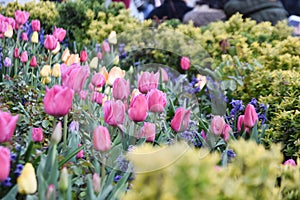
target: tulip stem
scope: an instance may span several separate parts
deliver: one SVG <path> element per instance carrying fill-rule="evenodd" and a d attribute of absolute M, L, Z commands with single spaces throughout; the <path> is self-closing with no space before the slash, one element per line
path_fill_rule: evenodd
<path fill-rule="evenodd" d="M 66 145 L 67 135 L 67 127 L 68 119 L 68 115 L 67 113 L 64 117 L 64 123 L 63 138 L 63 146 L 65 150 L 67 143 Z"/>
<path fill-rule="evenodd" d="M 136 126 L 135 127 L 136 123 L 134 122 L 133 121 L 133 126 L 132 133 L 129 133 L 130 137 L 131 135 L 130 143 L 131 145 L 135 145 L 136 141 L 136 136 L 135 132 Z"/>
<path fill-rule="evenodd" d="M 104 155 L 103 161 L 101 165 L 101 181 L 104 181 L 105 175 L 105 169 L 106 159 L 106 155 Z"/>

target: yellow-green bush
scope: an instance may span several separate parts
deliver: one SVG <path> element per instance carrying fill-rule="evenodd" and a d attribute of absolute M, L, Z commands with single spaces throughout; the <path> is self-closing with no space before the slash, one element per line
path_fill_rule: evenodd
<path fill-rule="evenodd" d="M 124 197 L 124 199 L 223 199 L 250 199 L 262 199 L 295 199 L 299 198 L 299 187 L 300 180 L 299 173 L 300 167 L 281 166 L 282 158 L 279 145 L 274 145 L 268 150 L 252 141 L 247 141 L 241 140 L 229 143 L 229 148 L 232 148 L 237 155 L 235 159 L 226 167 L 217 167 L 219 156 L 215 154 L 207 154 L 204 149 L 197 151 L 186 147 L 185 145 L 157 148 L 149 146 L 139 147 L 128 155 L 129 159 L 133 161 L 135 167 L 140 173 L 136 175 L 136 180 L 133 181 L 133 186 Z M 162 170 L 159 166 L 165 166 Z M 156 170 L 148 171 L 155 168 Z M 144 172 L 147 168 L 148 172 Z M 276 181 L 280 178 L 280 182 Z M 169 162 L 173 159 L 174 162 Z"/>

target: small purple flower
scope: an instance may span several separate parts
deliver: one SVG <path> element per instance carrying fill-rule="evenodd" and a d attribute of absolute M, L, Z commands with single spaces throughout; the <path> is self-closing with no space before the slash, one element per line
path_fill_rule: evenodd
<path fill-rule="evenodd" d="M 257 107 L 257 99 L 256 98 L 252 98 L 250 102 L 250 104 L 251 104 L 255 107 Z"/>
<path fill-rule="evenodd" d="M 118 175 L 114 177 L 114 182 L 116 183 L 123 177 L 120 175 Z"/>
<path fill-rule="evenodd" d="M 18 175 L 19 177 L 22 171 L 24 166 L 21 164 L 17 164 L 16 168 L 14 172 L 18 178 Z"/>
<path fill-rule="evenodd" d="M 11 187 L 12 186 L 11 179 L 10 177 L 7 177 L 5 181 L 1 182 L 1 185 L 4 187 Z"/>
<path fill-rule="evenodd" d="M 70 125 L 69 126 L 69 131 L 74 132 L 78 132 L 79 130 L 79 123 L 76 121 L 72 121 Z"/>
<path fill-rule="evenodd" d="M 7 56 L 4 60 L 4 66 L 7 67 L 11 67 L 11 65 L 12 63 L 10 58 L 8 57 Z"/>
<path fill-rule="evenodd" d="M 232 99 L 232 101 L 230 103 L 233 108 L 231 109 L 230 114 L 232 116 L 234 116 L 238 114 L 238 113 L 243 111 L 245 106 L 243 105 L 243 101 L 241 100 L 236 100 Z"/>
<path fill-rule="evenodd" d="M 125 156 L 119 155 L 117 159 L 116 158 L 116 163 L 117 163 L 120 170 L 124 172 L 126 172 L 129 166 L 129 161 L 128 161 L 123 157 Z"/>
<path fill-rule="evenodd" d="M 15 162 L 17 158 L 17 155 L 15 153 L 11 153 L 10 157 L 11 161 Z"/>

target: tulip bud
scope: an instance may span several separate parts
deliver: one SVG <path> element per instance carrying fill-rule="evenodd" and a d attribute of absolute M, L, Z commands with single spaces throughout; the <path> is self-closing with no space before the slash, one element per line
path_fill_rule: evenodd
<path fill-rule="evenodd" d="M 128 115 L 131 120 L 136 122 L 140 122 L 145 120 L 148 114 L 148 105 L 147 100 L 145 96 L 146 95 L 141 94 L 132 99 L 131 103 L 130 101 L 130 106 L 128 110 Z"/>
<path fill-rule="evenodd" d="M 96 173 L 93 174 L 92 185 L 95 193 L 99 193 L 101 188 L 101 180 L 98 174 Z"/>
<path fill-rule="evenodd" d="M 31 59 L 30 64 L 31 67 L 36 67 L 37 65 L 37 61 L 35 56 L 34 55 Z"/>
<path fill-rule="evenodd" d="M 22 63 L 24 63 L 28 61 L 28 56 L 27 51 L 23 51 L 25 52 L 22 52 L 21 57 L 20 59 Z"/>
<path fill-rule="evenodd" d="M 19 51 L 20 50 L 16 47 L 14 50 L 14 58 L 18 58 L 20 56 Z"/>
<path fill-rule="evenodd" d="M 232 130 L 230 126 L 231 125 L 225 124 L 223 128 L 222 134 L 221 135 L 226 143 L 228 141 L 230 137 L 230 133 Z"/>
<path fill-rule="evenodd" d="M 94 147 L 97 151 L 108 151 L 111 147 L 111 141 L 109 132 L 107 128 L 103 126 L 99 126 L 94 129 L 93 137 L 93 141 Z"/>
<path fill-rule="evenodd" d="M 256 124 L 258 120 L 258 116 L 254 106 L 252 104 L 248 104 L 245 110 L 244 117 L 244 123 L 246 127 L 251 128 Z"/>
<path fill-rule="evenodd" d="M 290 159 L 286 160 L 283 164 L 283 165 L 287 165 L 295 167 L 296 166 L 297 166 L 295 161 L 293 159 Z"/>
<path fill-rule="evenodd" d="M 40 31 L 40 21 L 38 20 L 32 20 L 31 23 L 32 29 L 35 33 L 35 31 L 38 32 Z"/>
<path fill-rule="evenodd" d="M 108 38 L 108 42 L 112 44 L 117 44 L 117 36 L 115 31 L 113 31 L 109 34 Z"/>
<path fill-rule="evenodd" d="M 55 27 L 54 29 L 53 36 L 56 37 L 59 42 L 62 42 L 66 35 L 66 30 L 62 28 L 59 28 Z"/>
<path fill-rule="evenodd" d="M 34 142 L 41 142 L 43 139 L 43 133 L 42 128 L 32 128 L 32 138 Z"/>
<path fill-rule="evenodd" d="M 47 77 L 51 75 L 51 69 L 50 65 L 46 65 L 41 69 L 40 74 L 42 77 Z"/>
<path fill-rule="evenodd" d="M 69 182 L 68 178 L 69 174 L 68 176 L 68 171 L 66 167 L 63 167 L 62 171 L 61 169 L 60 178 L 58 184 L 59 189 L 63 192 L 67 191 Z"/>
<path fill-rule="evenodd" d="M 108 42 L 104 41 L 102 45 L 102 50 L 105 52 L 109 52 L 110 51 L 110 47 Z"/>
<path fill-rule="evenodd" d="M 47 35 L 45 40 L 44 43 L 44 47 L 49 50 L 51 50 L 51 51 L 55 49 L 57 45 L 57 39 L 52 35 Z"/>
<path fill-rule="evenodd" d="M 80 52 L 80 62 L 86 62 L 88 58 L 87 51 L 83 50 Z"/>
<path fill-rule="evenodd" d="M 113 84 L 113 88 L 112 92 L 114 99 L 121 99 L 119 100 L 127 99 L 130 93 L 130 82 L 125 80 L 126 79 L 121 78 L 117 78 L 114 82 Z"/>
<path fill-rule="evenodd" d="M 50 184 L 48 187 L 46 195 L 46 200 L 55 200 L 56 198 L 56 189 L 54 184 Z"/>
<path fill-rule="evenodd" d="M 31 42 L 34 43 L 38 43 L 39 42 L 38 33 L 37 31 L 34 31 L 31 36 Z"/>
<path fill-rule="evenodd" d="M 188 127 L 190 119 L 190 110 L 186 110 L 182 107 L 177 109 L 173 118 L 171 121 L 171 126 L 174 131 L 179 132 L 185 131 Z"/>
<path fill-rule="evenodd" d="M 54 77 L 59 78 L 61 76 L 61 72 L 60 65 L 61 64 L 57 63 L 53 66 L 52 75 Z"/>
<path fill-rule="evenodd" d="M 225 122 L 223 118 L 219 116 L 214 116 L 211 122 L 211 124 L 210 129 L 213 134 L 217 135 L 221 135 L 224 127 L 226 123 Z"/>
<path fill-rule="evenodd" d="M 24 31 L 21 36 L 23 41 L 28 41 L 28 37 L 26 33 Z"/>
<path fill-rule="evenodd" d="M 62 125 L 60 121 L 59 121 L 53 131 L 51 138 L 51 143 L 56 144 L 57 144 L 61 141 L 62 135 Z"/>
<path fill-rule="evenodd" d="M 47 76 L 49 77 L 42 77 L 41 82 L 43 83 L 41 84 L 45 84 L 43 85 L 47 84 L 51 82 L 51 77 Z"/>
<path fill-rule="evenodd" d="M 97 57 L 100 61 L 102 58 L 102 53 L 100 52 L 97 53 Z"/>
<path fill-rule="evenodd" d="M 36 192 L 37 188 L 37 182 L 36 177 L 35 170 L 31 163 L 26 163 L 22 171 L 20 176 L 17 178 L 18 190 L 20 194 L 32 194 Z"/>
<path fill-rule="evenodd" d="M 182 57 L 181 60 L 180 64 L 181 68 L 181 69 L 186 70 L 188 70 L 190 67 L 190 59 L 187 57 Z"/>
<path fill-rule="evenodd" d="M 81 150 L 77 153 L 76 158 L 78 159 L 82 158 L 84 155 L 84 150 Z M 81 147 L 83 145 L 79 144 L 78 143 L 78 147 Z"/>
<path fill-rule="evenodd" d="M 55 55 L 60 51 L 61 47 L 59 42 L 57 42 L 56 48 L 53 50 L 52 51 L 53 54 Z"/>

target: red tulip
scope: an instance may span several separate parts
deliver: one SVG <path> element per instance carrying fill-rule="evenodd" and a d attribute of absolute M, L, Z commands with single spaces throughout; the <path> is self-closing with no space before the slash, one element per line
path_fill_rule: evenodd
<path fill-rule="evenodd" d="M 118 99 L 121 100 L 127 99 L 130 93 L 130 83 L 129 81 L 122 78 L 118 78 L 114 81 L 113 85 L 112 92 L 114 99 Z"/>
<path fill-rule="evenodd" d="M 140 132 L 139 137 L 145 137 L 147 142 L 153 142 L 155 138 L 156 131 L 155 128 L 155 124 L 147 122 L 144 122 L 144 124 Z"/>
<path fill-rule="evenodd" d="M 66 35 L 66 30 L 62 28 L 59 28 L 55 27 L 54 29 L 53 36 L 60 42 L 62 42 Z"/>
<path fill-rule="evenodd" d="M 0 176 L 0 182 L 5 181 L 8 176 L 9 176 L 10 170 L 10 150 L 8 148 L 0 146 L 0 161 L 1 165 Z"/>
<path fill-rule="evenodd" d="M 14 14 L 16 22 L 20 25 L 22 25 L 26 23 L 30 15 L 30 14 L 29 12 L 17 10 Z"/>
<path fill-rule="evenodd" d="M 77 93 L 79 93 L 82 89 L 87 78 L 89 77 L 90 71 L 88 66 L 81 66 L 77 64 L 70 65 L 72 66 L 67 67 L 67 69 L 62 71 L 62 85 L 68 87 L 72 89 Z"/>
<path fill-rule="evenodd" d="M 28 56 L 27 51 L 23 51 L 25 52 L 22 52 L 20 59 L 21 62 L 24 63 L 28 61 Z"/>
<path fill-rule="evenodd" d="M 156 89 L 158 85 L 159 77 L 159 73 L 155 73 L 155 75 L 152 71 L 151 73 L 147 72 L 143 72 L 141 76 L 138 79 L 138 89 L 139 89 L 141 93 L 147 93 L 152 89 Z"/>
<path fill-rule="evenodd" d="M 41 142 L 43 139 L 43 132 L 42 128 L 32 128 L 32 138 L 34 142 Z"/>
<path fill-rule="evenodd" d="M 16 47 L 14 50 L 14 58 L 18 58 L 20 56 L 19 51 L 20 50 Z"/>
<path fill-rule="evenodd" d="M 51 51 L 55 49 L 57 45 L 57 38 L 52 35 L 46 35 L 46 38 L 44 42 L 44 47 L 49 50 Z"/>
<path fill-rule="evenodd" d="M 171 126 L 174 131 L 179 132 L 185 131 L 188 127 L 190 119 L 190 110 L 186 110 L 182 107 L 177 109 L 173 118 L 171 121 Z"/>
<path fill-rule="evenodd" d="M 30 64 L 31 67 L 36 67 L 37 65 L 36 55 L 35 57 L 34 55 L 31 59 Z"/>
<path fill-rule="evenodd" d="M 99 126 L 95 128 L 93 134 L 93 142 L 94 148 L 98 151 L 108 151 L 111 147 L 111 141 L 109 132 L 107 128 L 103 126 Z"/>
<path fill-rule="evenodd" d="M 64 116 L 69 113 L 70 110 L 72 106 L 72 102 L 74 93 L 71 89 L 67 87 L 63 87 L 59 85 L 56 85 L 49 89 L 46 86 L 46 93 L 44 99 L 44 104 L 45 112 L 50 115 L 59 117 Z"/>
<path fill-rule="evenodd" d="M 106 81 L 104 76 L 100 73 L 97 73 L 93 75 L 92 80 L 92 84 L 96 87 L 102 87 L 105 83 Z"/>
<path fill-rule="evenodd" d="M 181 68 L 181 69 L 186 70 L 188 70 L 190 67 L 190 59 L 187 57 L 182 57 L 181 60 L 180 64 Z"/>
<path fill-rule="evenodd" d="M 39 32 L 40 30 L 40 21 L 38 20 L 32 20 L 31 22 L 32 30 L 35 31 Z"/>
<path fill-rule="evenodd" d="M 211 122 L 211 126 L 210 129 L 213 134 L 217 135 L 221 135 L 224 127 L 226 123 L 225 123 L 224 119 L 220 116 L 214 116 Z"/>
<path fill-rule="evenodd" d="M 166 94 L 161 91 L 157 89 L 153 89 L 148 92 L 147 97 L 148 104 L 148 108 L 150 112 L 159 113 L 163 112 L 165 107 L 167 103 Z"/>
<path fill-rule="evenodd" d="M 8 112 L 4 112 L 0 111 L 0 142 L 6 142 L 10 140 L 11 140 L 12 137 L 15 130 L 16 125 L 18 120 L 18 115 L 14 116 L 13 116 L 9 113 Z"/>
<path fill-rule="evenodd" d="M 148 106 L 147 100 L 145 96 L 146 95 L 140 94 L 133 98 L 131 102 L 130 101 L 130 106 L 128 110 L 128 115 L 131 120 L 136 122 L 140 122 L 145 120 L 147 116 Z"/>
<path fill-rule="evenodd" d="M 116 126 L 120 124 L 123 124 L 125 119 L 125 107 L 122 101 L 119 100 L 115 101 L 105 101 L 103 108 L 104 112 L 104 122 L 112 126 Z"/>
<path fill-rule="evenodd" d="M 77 153 L 76 158 L 79 159 L 83 157 L 84 155 L 84 150 L 83 149 L 81 150 Z M 81 147 L 83 145 L 79 144 L 78 143 L 78 147 Z"/>
<path fill-rule="evenodd" d="M 80 52 L 80 62 L 86 62 L 88 58 L 88 56 L 87 51 L 83 50 Z"/>
<path fill-rule="evenodd" d="M 246 127 L 251 128 L 256 124 L 258 120 L 258 116 L 254 106 L 252 104 L 248 104 L 245 110 L 244 117 L 244 123 Z"/>

